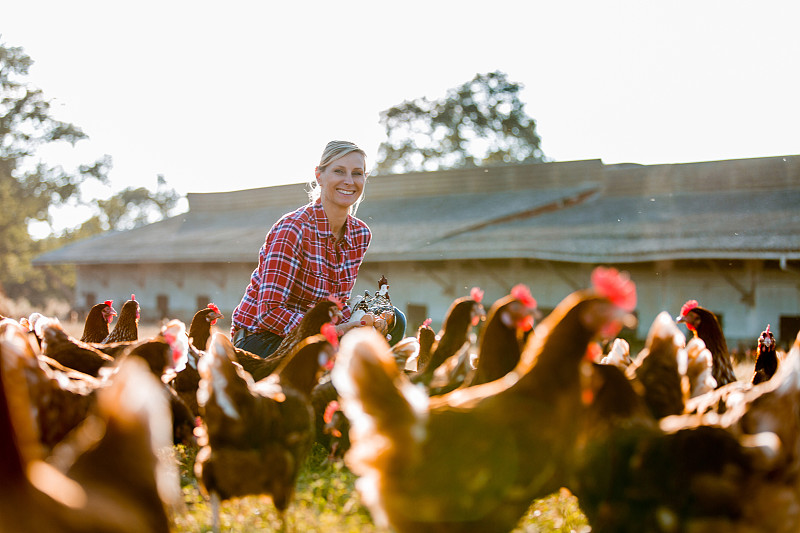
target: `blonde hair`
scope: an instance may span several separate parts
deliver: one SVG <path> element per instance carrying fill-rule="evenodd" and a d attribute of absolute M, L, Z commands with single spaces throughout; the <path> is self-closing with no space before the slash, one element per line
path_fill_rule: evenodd
<path fill-rule="evenodd" d="M 334 161 L 352 152 L 356 152 L 362 155 L 366 161 L 366 153 L 354 143 L 347 141 L 334 140 L 327 143 L 326 147 L 323 151 L 317 170 L 321 173 Z M 315 178 L 309 184 L 309 188 L 307 192 L 310 203 L 316 202 L 320 196 L 320 188 Z M 364 196 L 363 190 L 361 195 L 351 208 L 351 214 L 355 215 L 358 207 Z"/>

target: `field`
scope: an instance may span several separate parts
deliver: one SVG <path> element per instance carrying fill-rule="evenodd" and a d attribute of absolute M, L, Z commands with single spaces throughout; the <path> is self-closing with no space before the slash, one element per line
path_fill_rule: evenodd
<path fill-rule="evenodd" d="M 340 462 L 328 462 L 324 448 L 316 446 L 307 460 L 298 480 L 296 496 L 287 513 L 287 523 L 290 531 L 301 532 L 352 533 L 389 533 L 389 530 L 375 525 L 368 511 L 361 503 L 355 488 L 355 476 Z M 591 531 L 575 497 L 566 490 L 534 502 L 516 528 L 514 533 L 530 533 L 561 532 L 587 533 Z M 181 466 L 181 480 L 184 499 L 184 507 L 173 512 L 171 517 L 173 533 L 190 533 L 208 532 L 212 530 L 211 508 L 200 492 L 192 471 L 194 451 L 176 446 L 175 451 Z M 251 496 L 223 502 L 220 516 L 223 531 L 238 533 L 279 530 L 280 520 L 268 496 Z M 739 379 L 749 379 L 752 373 L 753 364 L 737 365 L 736 372 Z M 159 329 L 156 325 L 144 325 L 140 325 L 140 338 L 153 336 Z M 71 334 L 81 334 L 82 324 L 66 325 Z"/>
<path fill-rule="evenodd" d="M 324 449 L 317 445 L 308 459 L 298 481 L 296 498 L 287 511 L 287 523 L 290 531 L 330 533 L 389 533 L 388 529 L 376 527 L 367 511 L 361 504 L 357 493 L 354 489 L 355 477 L 340 463 L 328 463 Z M 573 496 L 566 490 L 533 503 L 528 512 L 514 531 L 520 533 L 568 532 L 587 533 L 590 529 Z M 223 502 L 221 512 L 222 531 L 239 533 L 263 531 L 279 531 L 280 520 L 268 496 L 252 496 Z M 191 453 L 179 446 L 176 451 L 181 459 L 182 480 L 185 508 L 172 516 L 172 530 L 177 533 L 195 533 L 211 531 L 211 509 L 202 497 L 190 472 Z"/>

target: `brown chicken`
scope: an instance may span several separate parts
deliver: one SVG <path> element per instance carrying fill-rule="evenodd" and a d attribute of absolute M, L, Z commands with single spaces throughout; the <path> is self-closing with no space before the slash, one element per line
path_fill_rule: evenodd
<path fill-rule="evenodd" d="M 700 307 L 696 300 L 689 300 L 682 306 L 679 316 L 674 320 L 685 323 L 687 328 L 696 336 L 703 340 L 707 348 L 713 356 L 713 375 L 718 387 L 737 381 L 724 334 L 715 314 L 707 309 Z"/>
<path fill-rule="evenodd" d="M 86 317 L 82 336 L 80 341 L 90 343 L 99 343 L 104 341 L 108 336 L 110 332 L 109 325 L 117 314 L 113 307 L 113 300 L 106 300 L 105 302 L 99 303 L 92 307 Z"/>
<path fill-rule="evenodd" d="M 404 359 L 402 367 L 405 371 L 412 373 L 417 372 L 419 359 L 425 360 L 429 360 L 434 346 L 437 341 L 436 332 L 431 328 L 432 318 L 426 318 L 418 329 L 415 337 L 409 337 L 398 342 L 392 349 L 395 359 L 399 362 Z"/>
<path fill-rule="evenodd" d="M 502 377 L 515 368 L 519 361 L 521 352 L 528 333 L 532 330 L 534 319 L 540 317 L 536 300 L 532 296 L 527 286 L 520 284 L 512 288 L 510 294 L 498 300 L 491 306 L 479 338 L 478 359 L 474 373 L 466 384 L 473 385 L 490 382 Z"/>
<path fill-rule="evenodd" d="M 721 531 L 743 533 L 800 531 L 800 486 L 797 475 L 800 470 L 800 435 L 797 412 L 800 407 L 800 338 L 782 367 L 770 381 L 738 391 L 736 399 L 721 416 L 716 410 L 698 414 L 665 417 L 657 424 L 640 416 L 610 416 L 607 409 L 588 406 L 585 420 L 592 430 L 584 432 L 583 447 L 577 456 L 575 478 L 567 486 L 576 496 L 594 532 L 702 532 Z M 636 396 L 625 390 L 628 380 L 618 380 L 608 384 L 615 392 L 614 397 L 630 405 L 620 405 L 616 415 L 636 402 Z M 706 394 L 715 397 L 732 383 Z M 594 398 L 609 398 L 610 392 L 606 391 Z"/>
<path fill-rule="evenodd" d="M 760 335 L 758 340 L 756 357 L 753 376 L 751 380 L 752 384 L 756 384 L 770 380 L 777 370 L 779 362 L 779 359 L 776 350 L 776 342 L 768 324 L 766 328 Z"/>
<path fill-rule="evenodd" d="M 679 353 L 685 344 L 685 338 L 668 312 L 664 311 L 657 315 L 649 330 L 645 347 L 637 356 L 633 363 L 626 368 L 627 377 L 641 384 L 645 401 L 655 418 L 683 413 L 685 398 L 683 386 L 683 373 L 679 367 Z"/>
<path fill-rule="evenodd" d="M 204 352 L 211 334 L 211 328 L 223 315 L 215 304 L 211 303 L 205 308 L 201 309 L 196 312 L 190 324 L 189 331 L 189 344 L 186 351 L 186 364 L 166 380 L 169 385 L 179 397 L 195 418 L 200 415 L 197 400 L 197 394 L 200 378 L 197 365 Z"/>
<path fill-rule="evenodd" d="M 9 353 L 27 350 L 28 340 L 17 330 L 6 329 L 0 333 L 0 452 L 3 458 L 0 465 L 0 531 L 27 533 L 47 531 L 129 533 L 145 531 L 169 533 L 167 508 L 180 502 L 179 478 L 173 465 L 162 459 L 169 448 L 169 415 L 161 387 L 140 362 L 129 361 L 122 366 L 111 384 L 98 393 L 96 409 L 68 440 L 62 443 L 46 463 L 37 442 L 36 431 L 30 416 L 29 394 L 20 368 L 12 362 L 20 360 L 18 356 L 8 357 Z"/>
<path fill-rule="evenodd" d="M 18 328 L 16 335 L 21 335 L 28 339 L 27 345 L 21 342 L 16 343 L 17 350 L 7 350 L 4 355 L 8 363 L 22 369 L 32 408 L 33 423 L 38 433 L 39 439 L 47 453 L 78 425 L 85 419 L 96 398 L 95 391 L 102 385 L 100 381 L 88 375 L 69 370 L 54 361 L 40 358 L 38 346 L 22 327 L 10 322 L 4 321 L 0 326 L 3 330 L 7 328 Z"/>
<path fill-rule="evenodd" d="M 199 310 L 195 314 L 190 324 L 188 333 L 191 343 L 201 351 L 205 351 L 209 339 L 211 334 L 211 327 L 215 325 L 218 320 L 225 317 L 214 303 L 209 303 L 207 307 Z"/>
<path fill-rule="evenodd" d="M 252 375 L 254 380 L 258 381 L 271 374 L 284 358 L 291 353 L 296 345 L 306 338 L 319 334 L 324 324 L 328 323 L 337 324 L 342 318 L 342 303 L 332 298 L 317 302 L 306 314 L 292 331 L 287 335 L 274 352 L 265 358 L 260 357 L 245 350 L 234 348 L 237 362 L 248 372 Z"/>
<path fill-rule="evenodd" d="M 138 303 L 135 299 L 135 295 L 131 293 L 131 299 L 125 302 L 121 308 L 117 322 L 112 330 L 106 338 L 100 341 L 105 344 L 114 343 L 124 341 L 134 341 L 138 340 L 138 324 L 140 316 L 140 308 Z"/>
<path fill-rule="evenodd" d="M 429 386 L 433 378 L 434 371 L 449 358 L 454 356 L 458 357 L 469 349 L 472 343 L 470 337 L 471 329 L 485 319 L 485 311 L 481 301 L 483 297 L 483 291 L 476 287 L 471 290 L 470 296 L 460 297 L 453 302 L 446 313 L 441 330 L 437 336 L 438 340 L 432 348 L 429 358 L 423 358 L 423 352 L 417 362 L 417 371 L 409 374 L 411 381 Z"/>
<path fill-rule="evenodd" d="M 359 476 L 357 488 L 376 522 L 399 532 L 506 532 L 512 530 L 533 500 L 558 490 L 568 478 L 576 437 L 575 420 L 582 411 L 581 371 L 588 347 L 599 335 L 613 336 L 635 305 L 635 288 L 630 280 L 614 271 L 598 270 L 593 276 L 597 289 L 572 293 L 537 327 L 527 342 L 518 366 L 503 379 L 458 390 L 433 399 L 399 372 L 383 338 L 369 330 L 356 330 L 343 337 L 333 375 L 334 383 L 342 398 L 342 406 L 351 423 L 351 448 L 345 457 L 346 464 Z"/>
<path fill-rule="evenodd" d="M 42 339 L 41 348 L 42 355 L 51 358 L 65 366 L 89 375 L 96 377 L 100 374 L 101 369 L 110 367 L 114 363 L 115 359 L 107 354 L 100 351 L 88 343 L 82 342 L 69 335 L 63 328 L 57 319 L 43 317 L 36 322 L 35 328 L 38 336 Z"/>
<path fill-rule="evenodd" d="M 199 441 L 202 446 L 195 463 L 195 473 L 207 497 L 211 499 L 215 531 L 219 529 L 219 505 L 222 500 L 255 494 L 269 494 L 282 518 L 292 498 L 298 473 L 314 439 L 314 413 L 310 403 L 311 390 L 332 355 L 332 347 L 325 335 L 319 334 L 302 340 L 270 376 L 256 383 L 236 362 L 231 340 L 219 333 L 214 333 L 200 364 L 201 381 L 198 398 L 203 420 Z"/>

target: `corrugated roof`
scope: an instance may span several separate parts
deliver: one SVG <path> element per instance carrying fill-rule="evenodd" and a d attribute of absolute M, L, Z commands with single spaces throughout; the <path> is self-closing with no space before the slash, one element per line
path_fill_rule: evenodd
<path fill-rule="evenodd" d="M 368 223 L 375 236 L 364 261 L 413 261 L 519 257 L 585 263 L 646 261 L 689 258 L 723 258 L 800 259 L 800 156 L 665 165 L 603 165 L 599 160 L 491 167 L 371 177 L 358 216 Z M 304 183 L 242 191 L 189 195 L 189 212 L 135 230 L 105 234 L 39 256 L 34 263 L 115 264 L 124 263 L 253 262 L 266 232 L 280 216 L 306 202 Z"/>

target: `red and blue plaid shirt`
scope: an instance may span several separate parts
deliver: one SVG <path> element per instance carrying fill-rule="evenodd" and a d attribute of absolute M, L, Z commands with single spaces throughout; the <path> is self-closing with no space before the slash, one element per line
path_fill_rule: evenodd
<path fill-rule="evenodd" d="M 232 332 L 243 327 L 250 332 L 268 331 L 284 336 L 296 326 L 310 307 L 332 295 L 345 302 L 349 299 L 358 271 L 371 240 L 371 231 L 364 222 L 352 216 L 347 217 L 343 239 L 337 243 L 321 203 L 317 201 L 285 215 L 275 223 L 266 236 L 265 244 L 260 249 L 258 266 L 253 272 L 241 302 L 232 313 Z M 346 305 L 343 311 L 345 319 L 349 319 L 351 311 Z"/>

